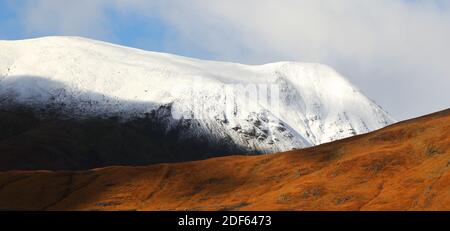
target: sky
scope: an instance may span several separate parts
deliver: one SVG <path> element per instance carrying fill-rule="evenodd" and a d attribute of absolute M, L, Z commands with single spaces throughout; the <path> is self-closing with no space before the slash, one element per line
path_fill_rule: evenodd
<path fill-rule="evenodd" d="M 326 64 L 337 70 L 370 98 L 399 120 L 415 117 L 450 107 L 450 0 L 225 0 L 209 1 L 201 0 L 14 0 L 0 0 L 0 39 L 12 40 L 54 35 L 81 36 L 148 50 L 171 53 L 197 58 L 253 64 L 260 64 L 281 61 L 316 62 Z"/>

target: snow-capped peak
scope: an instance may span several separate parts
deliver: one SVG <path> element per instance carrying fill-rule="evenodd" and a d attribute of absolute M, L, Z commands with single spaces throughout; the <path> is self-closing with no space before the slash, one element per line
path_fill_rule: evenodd
<path fill-rule="evenodd" d="M 124 118 L 136 116 L 141 117 L 169 108 L 170 113 L 163 113 L 169 121 L 168 130 L 183 127 L 187 137 L 202 134 L 239 145 L 250 152 L 275 152 L 311 146 L 371 131 L 395 122 L 387 113 L 331 68 L 322 64 L 287 62 L 282 62 L 260 65 L 246 65 L 234 63 L 199 60 L 175 55 L 145 51 L 78 37 L 45 37 L 35 39 L 12 41 L 0 41 L 0 102 L 12 102 L 38 106 L 47 105 L 59 106 L 74 116 L 107 115 L 118 115 Z M 258 93 L 254 97 L 250 96 L 254 90 Z"/>

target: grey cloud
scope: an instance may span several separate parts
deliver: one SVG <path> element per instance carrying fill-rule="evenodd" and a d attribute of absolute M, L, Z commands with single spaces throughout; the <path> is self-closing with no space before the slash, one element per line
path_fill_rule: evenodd
<path fill-rule="evenodd" d="M 110 29 L 111 25 L 109 20 L 106 16 L 107 5 L 108 1 L 104 0 L 79 0 L 75 1 L 57 0 L 27 0 L 22 6 L 21 16 L 23 21 L 23 26 L 27 34 L 34 35 L 51 35 L 55 34 L 66 35 L 75 35 L 101 39 L 108 39 L 113 35 Z"/>

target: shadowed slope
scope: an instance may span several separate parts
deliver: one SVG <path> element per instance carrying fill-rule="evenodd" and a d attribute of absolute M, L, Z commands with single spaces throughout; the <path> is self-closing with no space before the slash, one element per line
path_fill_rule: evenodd
<path fill-rule="evenodd" d="M 396 124 L 374 132 L 306 149 L 272 155 L 252 156 L 248 157 L 236 156 L 216 158 L 200 161 L 172 164 L 163 164 L 144 167 L 110 167 L 79 172 L 23 171 L 13 171 L 0 173 L 0 209 L 9 210 L 21 209 L 42 210 L 450 210 L 450 109 L 441 112 Z"/>
<path fill-rule="evenodd" d="M 146 165 L 159 163 L 176 162 L 196 160 L 245 152 L 231 142 L 211 138 L 207 139 L 201 136 L 193 138 L 184 138 L 182 131 L 181 124 L 167 132 L 164 121 L 152 118 L 134 118 L 127 121 L 121 121 L 115 117 L 105 118 L 97 117 L 82 119 L 61 118 L 55 117 L 40 118 L 28 109 L 2 110 L 0 107 L 0 171 L 11 170 L 83 170 L 114 165 L 133 166 Z M 165 111 L 162 107 L 159 112 Z"/>

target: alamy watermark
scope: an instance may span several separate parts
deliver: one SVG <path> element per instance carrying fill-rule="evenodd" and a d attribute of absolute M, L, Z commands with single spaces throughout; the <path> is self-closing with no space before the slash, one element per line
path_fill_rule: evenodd
<path fill-rule="evenodd" d="M 172 107 L 172 117 L 175 119 L 196 119 L 201 120 L 211 116 L 217 116 L 218 109 L 225 111 L 225 115 L 237 115 L 243 111 L 248 112 L 256 112 L 269 107 L 271 113 L 278 116 L 280 111 L 280 88 L 279 84 L 273 83 L 232 83 L 212 82 L 201 77 L 190 77 L 191 82 L 186 80 L 187 84 L 179 84 L 172 89 L 171 94 L 178 95 L 182 100 Z"/>

